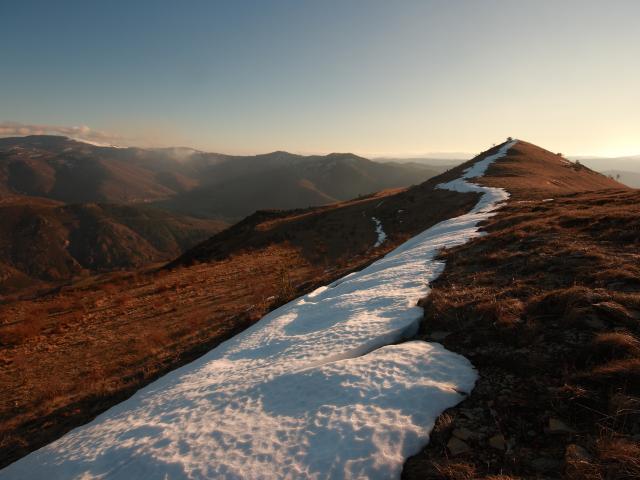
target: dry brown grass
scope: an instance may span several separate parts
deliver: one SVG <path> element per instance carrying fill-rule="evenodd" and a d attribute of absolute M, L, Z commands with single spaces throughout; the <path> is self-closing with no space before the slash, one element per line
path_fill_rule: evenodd
<path fill-rule="evenodd" d="M 478 478 L 476 472 L 475 466 L 469 463 L 448 461 L 434 464 L 438 477 L 444 480 L 473 480 Z"/>
<path fill-rule="evenodd" d="M 39 335 L 49 327 L 51 327 L 58 323 L 58 319 L 68 306 L 65 302 L 55 302 L 50 305 L 44 305 L 40 303 L 36 303 L 12 315 L 1 316 L 0 325 L 0 346 L 17 345 L 25 341 L 29 338 Z"/>
<path fill-rule="evenodd" d="M 634 336 L 627 332 L 617 332 L 612 332 L 600 333 L 596 335 L 588 349 L 593 361 L 598 363 L 614 359 L 631 358 L 635 357 L 640 358 L 640 341 Z"/>
<path fill-rule="evenodd" d="M 465 355 L 479 369 L 480 379 L 469 399 L 447 413 L 447 430 L 433 433 L 429 447 L 405 464 L 404 478 L 438 478 L 429 465 L 442 465 L 446 474 L 455 475 L 457 470 L 445 466 L 460 463 L 455 456 L 449 463 L 442 460 L 449 454 L 446 445 L 454 428 L 484 429 L 487 438 L 500 433 L 513 445 L 504 453 L 490 447 L 487 440 L 468 440 L 470 447 L 463 463 L 472 467 L 474 478 L 502 475 L 526 478 L 571 478 L 600 479 L 639 478 L 637 442 L 632 438 L 640 433 L 640 303 L 638 238 L 625 230 L 640 218 L 640 191 L 609 191 L 568 195 L 551 201 L 513 201 L 485 226 L 490 234 L 441 254 L 448 264 L 442 276 L 434 283 L 432 293 L 421 303 L 426 311 L 420 334 L 427 340 L 432 330 L 451 332 L 442 342 L 447 348 Z M 569 444 L 576 444 L 587 452 L 588 460 L 576 460 L 565 456 Z M 549 433 L 550 418 L 560 419 L 569 426 L 570 433 Z M 471 421 L 460 411 L 474 411 Z M 536 463 L 538 456 L 546 460 Z"/>
<path fill-rule="evenodd" d="M 568 162 L 560 156 L 524 141 L 519 141 L 509 152 L 506 157 L 492 164 L 481 181 L 485 184 L 505 188 L 517 199 L 547 198 L 572 192 L 593 191 L 607 189 L 622 189 L 626 187 L 616 181 L 582 166 Z M 566 217 L 572 221 L 575 217 L 566 212 Z"/>
<path fill-rule="evenodd" d="M 132 275 L 117 273 L 84 280 L 76 286 L 47 296 L 0 304 L 0 387 L 4 393 L 0 398 L 0 463 L 5 464 L 91 418 L 104 409 L 130 395 L 141 386 L 168 371 L 193 359 L 258 319 L 278 302 L 284 302 L 299 294 L 299 288 L 313 288 L 314 282 L 327 281 L 327 273 L 308 263 L 292 250 L 270 247 L 261 255 L 239 255 L 231 260 L 155 273 Z M 281 285 L 281 265 L 288 265 L 286 292 Z"/>
<path fill-rule="evenodd" d="M 446 433 L 450 430 L 452 426 L 454 421 L 454 417 L 450 414 L 444 413 L 437 418 L 433 429 L 433 433 L 436 434 L 442 433 Z"/>
<path fill-rule="evenodd" d="M 8 326 L 4 326 L 0 331 L 0 345 L 6 346 L 17 345 L 21 344 L 29 338 L 36 336 L 42 329 L 41 320 L 37 319 L 34 319 L 30 321 L 22 321 Z"/>
<path fill-rule="evenodd" d="M 594 383 L 600 385 L 604 388 L 615 389 L 619 389 L 634 394 L 640 394 L 640 358 L 631 358 L 611 361 L 603 365 L 593 368 L 591 371 L 580 374 L 577 378 L 583 382 Z"/>
<path fill-rule="evenodd" d="M 524 310 L 524 303 L 520 300 L 516 298 L 506 298 L 502 299 L 494 298 L 492 300 L 479 302 L 475 307 L 476 311 L 486 319 L 486 321 L 494 322 L 501 327 L 511 327 L 516 325 L 520 322 L 522 314 Z"/>
<path fill-rule="evenodd" d="M 596 447 L 597 457 L 600 463 L 600 467 L 604 474 L 602 478 L 629 479 L 636 479 L 640 478 L 640 443 L 624 438 L 613 438 L 609 439 L 603 439 L 598 442 Z"/>

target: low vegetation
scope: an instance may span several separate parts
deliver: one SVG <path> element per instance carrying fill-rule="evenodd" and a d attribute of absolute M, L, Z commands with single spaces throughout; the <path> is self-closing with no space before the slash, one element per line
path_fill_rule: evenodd
<path fill-rule="evenodd" d="M 91 278 L 57 292 L 31 299 L 19 299 L 0 305 L 0 387 L 4 393 L 0 399 L 0 465 L 4 465 L 59 436 L 71 428 L 86 422 L 105 409 L 129 396 L 137 389 L 166 372 L 195 358 L 254 322 L 270 309 L 298 295 L 300 289 L 311 288 L 311 282 L 322 281 L 328 274 L 308 264 L 292 251 L 275 247 L 266 250 L 261 256 L 239 255 L 225 261 L 169 271 L 148 270 L 142 272 L 110 274 Z M 283 285 L 282 265 L 288 265 L 287 284 Z"/>
<path fill-rule="evenodd" d="M 150 208 L 103 204 L 87 204 L 65 205 L 55 201 L 22 196 L 0 199 L 0 296 L 28 288 L 46 289 L 70 282 L 74 277 L 87 276 L 94 273 L 142 267 L 153 263 L 171 260 L 193 246 L 225 228 L 226 224 L 219 221 L 198 219 L 171 214 Z"/>
<path fill-rule="evenodd" d="M 467 356 L 479 370 L 480 380 L 468 399 L 442 416 L 426 449 L 406 463 L 404 478 L 440 478 L 444 479 L 511 478 L 627 479 L 640 477 L 640 227 L 640 191 L 605 191 L 568 195 L 552 199 L 512 202 L 485 226 L 490 234 L 442 255 L 448 264 L 443 275 L 434 283 L 432 294 L 424 300 L 425 315 L 420 338 L 441 341 L 447 348 Z"/>

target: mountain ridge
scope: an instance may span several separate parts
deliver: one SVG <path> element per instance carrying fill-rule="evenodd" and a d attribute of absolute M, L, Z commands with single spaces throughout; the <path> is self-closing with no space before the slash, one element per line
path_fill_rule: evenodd
<path fill-rule="evenodd" d="M 216 258 L 230 254 L 226 245 L 238 246 L 263 242 L 273 234 L 278 241 L 299 242 L 302 249 L 310 240 L 304 241 L 288 230 L 309 229 L 311 224 L 316 228 L 324 228 L 317 223 L 324 216 L 342 216 L 341 211 L 353 211 L 369 217 L 374 215 L 382 221 L 388 235 L 401 237 L 419 231 L 406 228 L 410 225 L 422 225 L 421 212 L 424 208 L 423 201 L 431 208 L 444 201 L 444 205 L 453 200 L 436 186 L 459 177 L 478 160 L 496 151 L 501 144 L 419 185 L 400 191 L 383 191 L 371 198 L 338 203 L 330 206 L 296 210 L 289 214 L 285 211 L 258 213 L 246 218 L 236 226 L 215 236 L 186 252 L 172 264 L 188 263 L 192 261 L 206 261 L 208 251 Z M 625 185 L 583 166 L 575 164 L 558 155 L 529 143 L 519 140 L 506 156 L 495 161 L 478 181 L 482 185 L 506 188 L 514 198 L 534 198 L 547 197 L 561 192 L 565 194 L 591 190 L 610 189 L 628 189 Z M 337 247 L 343 243 L 336 238 L 336 245 L 330 251 L 348 247 Z M 234 239 L 229 235 L 237 231 L 241 236 Z M 397 211 L 402 210 L 403 219 L 398 218 Z M 370 206 L 376 198 L 379 205 Z M 366 229 L 364 221 L 354 220 L 362 223 L 362 228 Z M 537 188 L 531 186 L 539 182 Z M 327 233 L 332 231 L 327 225 Z"/>
<path fill-rule="evenodd" d="M 442 169 L 417 165 L 381 164 L 350 153 L 336 153 L 304 156 L 281 151 L 249 156 L 238 156 L 205 152 L 181 147 L 177 148 L 144 149 L 135 147 L 119 148 L 93 145 L 58 136 L 26 136 L 0 138 L 0 196 L 23 195 L 45 197 L 70 203 L 90 202 L 140 204 L 151 203 L 158 207 L 186 215 L 221 219 L 233 222 L 259 208 L 296 208 L 344 200 L 383 189 L 407 186 L 439 173 Z"/>
<path fill-rule="evenodd" d="M 9 346 L 1 360 L 9 367 L 0 370 L 0 381 L 6 383 L 10 394 L 0 398 L 0 432 L 6 440 L 0 448 L 5 465 L 85 422 L 165 373 L 191 361 L 259 320 L 269 311 L 319 287 L 329 285 L 352 272 L 360 270 L 429 227 L 470 211 L 477 204 L 478 194 L 439 189 L 437 185 L 460 178 L 466 169 L 498 151 L 500 144 L 464 164 L 413 187 L 380 192 L 336 204 L 285 211 L 260 211 L 195 246 L 161 270 L 143 270 L 90 277 L 33 299 L 20 297 L 0 304 L 0 319 L 12 319 L 11 323 L 0 323 L 0 343 Z M 519 142 L 474 182 L 505 189 L 513 194 L 506 204 L 528 212 L 506 222 L 535 220 L 535 216 L 552 206 L 578 202 L 581 189 L 586 189 L 592 201 L 607 202 L 610 196 L 627 197 L 634 192 L 607 177 L 569 164 L 551 152 Z M 486 262 L 507 272 L 503 284 L 514 285 L 509 265 L 502 262 L 502 256 L 489 256 Z M 514 234 L 502 243 L 520 257 L 527 248 Z M 573 258 L 559 258 L 560 262 L 589 262 L 591 257 L 581 252 Z M 525 266 L 536 267 L 544 259 L 540 257 L 522 259 Z M 29 358 L 30 369 L 21 370 L 20 358 Z M 529 188 L 536 177 L 540 179 L 540 189 Z M 473 318 L 484 319 L 487 311 L 475 313 Z M 571 226 L 573 216 L 563 217 L 557 216 Z M 466 266 L 471 259 L 460 259 L 456 264 Z M 605 228 L 606 224 L 597 224 L 591 228 Z M 386 235 L 380 244 L 380 230 Z"/>
<path fill-rule="evenodd" d="M 96 203 L 70 204 L 34 197 L 12 197 L 0 200 L 0 292 L 4 293 L 24 288 L 70 281 L 73 277 L 84 276 L 106 271 L 136 268 L 156 262 L 167 261 L 199 241 L 228 226 L 221 222 L 178 216 L 155 209 Z"/>

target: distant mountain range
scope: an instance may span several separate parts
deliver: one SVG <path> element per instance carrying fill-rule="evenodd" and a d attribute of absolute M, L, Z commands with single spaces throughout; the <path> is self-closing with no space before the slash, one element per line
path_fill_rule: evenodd
<path fill-rule="evenodd" d="M 385 163 L 415 164 L 422 165 L 427 165 L 431 167 L 447 168 L 452 168 L 466 161 L 475 155 L 471 154 L 458 153 L 446 154 L 442 153 L 437 156 L 413 157 L 379 157 L 372 159 L 378 162 Z"/>
<path fill-rule="evenodd" d="M 64 137 L 43 135 L 0 139 L 0 196 L 17 194 L 44 197 L 68 203 L 101 202 L 106 203 L 149 204 L 180 213 L 234 222 L 258 209 L 278 209 L 316 206 L 349 199 L 381 190 L 417 184 L 443 171 L 444 167 L 431 167 L 420 164 L 379 163 L 348 153 L 337 153 L 324 156 L 302 156 L 280 151 L 256 156 L 235 156 L 203 152 L 187 148 L 150 149 L 105 147 L 88 144 Z"/>
<path fill-rule="evenodd" d="M 640 173 L 640 155 L 631 155 L 633 156 L 613 157 L 598 157 L 592 156 L 570 157 L 573 160 L 577 160 L 592 169 L 602 172 L 613 170 L 627 171 Z"/>
<path fill-rule="evenodd" d="M 581 157 L 573 157 L 572 159 L 578 161 L 592 169 L 598 171 L 614 178 L 626 185 L 635 188 L 640 188 L 640 155 L 632 155 L 634 156 L 612 157 L 591 157 L 587 156 Z"/>
<path fill-rule="evenodd" d="M 382 190 L 407 186 L 419 183 L 441 172 L 444 169 L 415 164 L 406 165 L 374 162 L 352 154 L 338 153 L 325 156 L 301 156 L 283 152 L 276 152 L 252 157 L 237 157 L 209 168 L 207 180 L 202 185 L 164 201 L 158 202 L 158 206 L 186 214 L 207 217 L 221 217 L 227 220 L 236 220 L 262 209 L 287 209 L 322 205 L 347 200 Z"/>
<path fill-rule="evenodd" d="M 621 170 L 606 170 L 601 172 L 616 179 L 622 183 L 633 188 L 640 188 L 640 172 L 627 171 Z"/>

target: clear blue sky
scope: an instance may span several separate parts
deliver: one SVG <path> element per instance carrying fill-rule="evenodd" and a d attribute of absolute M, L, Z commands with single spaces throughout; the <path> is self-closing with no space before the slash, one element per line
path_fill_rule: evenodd
<path fill-rule="evenodd" d="M 0 2 L 0 122 L 5 122 L 5 134 L 19 122 L 25 131 L 63 128 L 86 125 L 91 135 L 123 143 L 147 145 L 177 144 L 224 152 L 258 152 L 282 149 L 299 152 L 352 151 L 367 155 L 410 155 L 438 151 L 478 151 L 510 134 L 568 154 L 640 154 L 640 1 L 525 1 L 472 0 L 468 1 L 186 1 L 32 1 Z"/>

